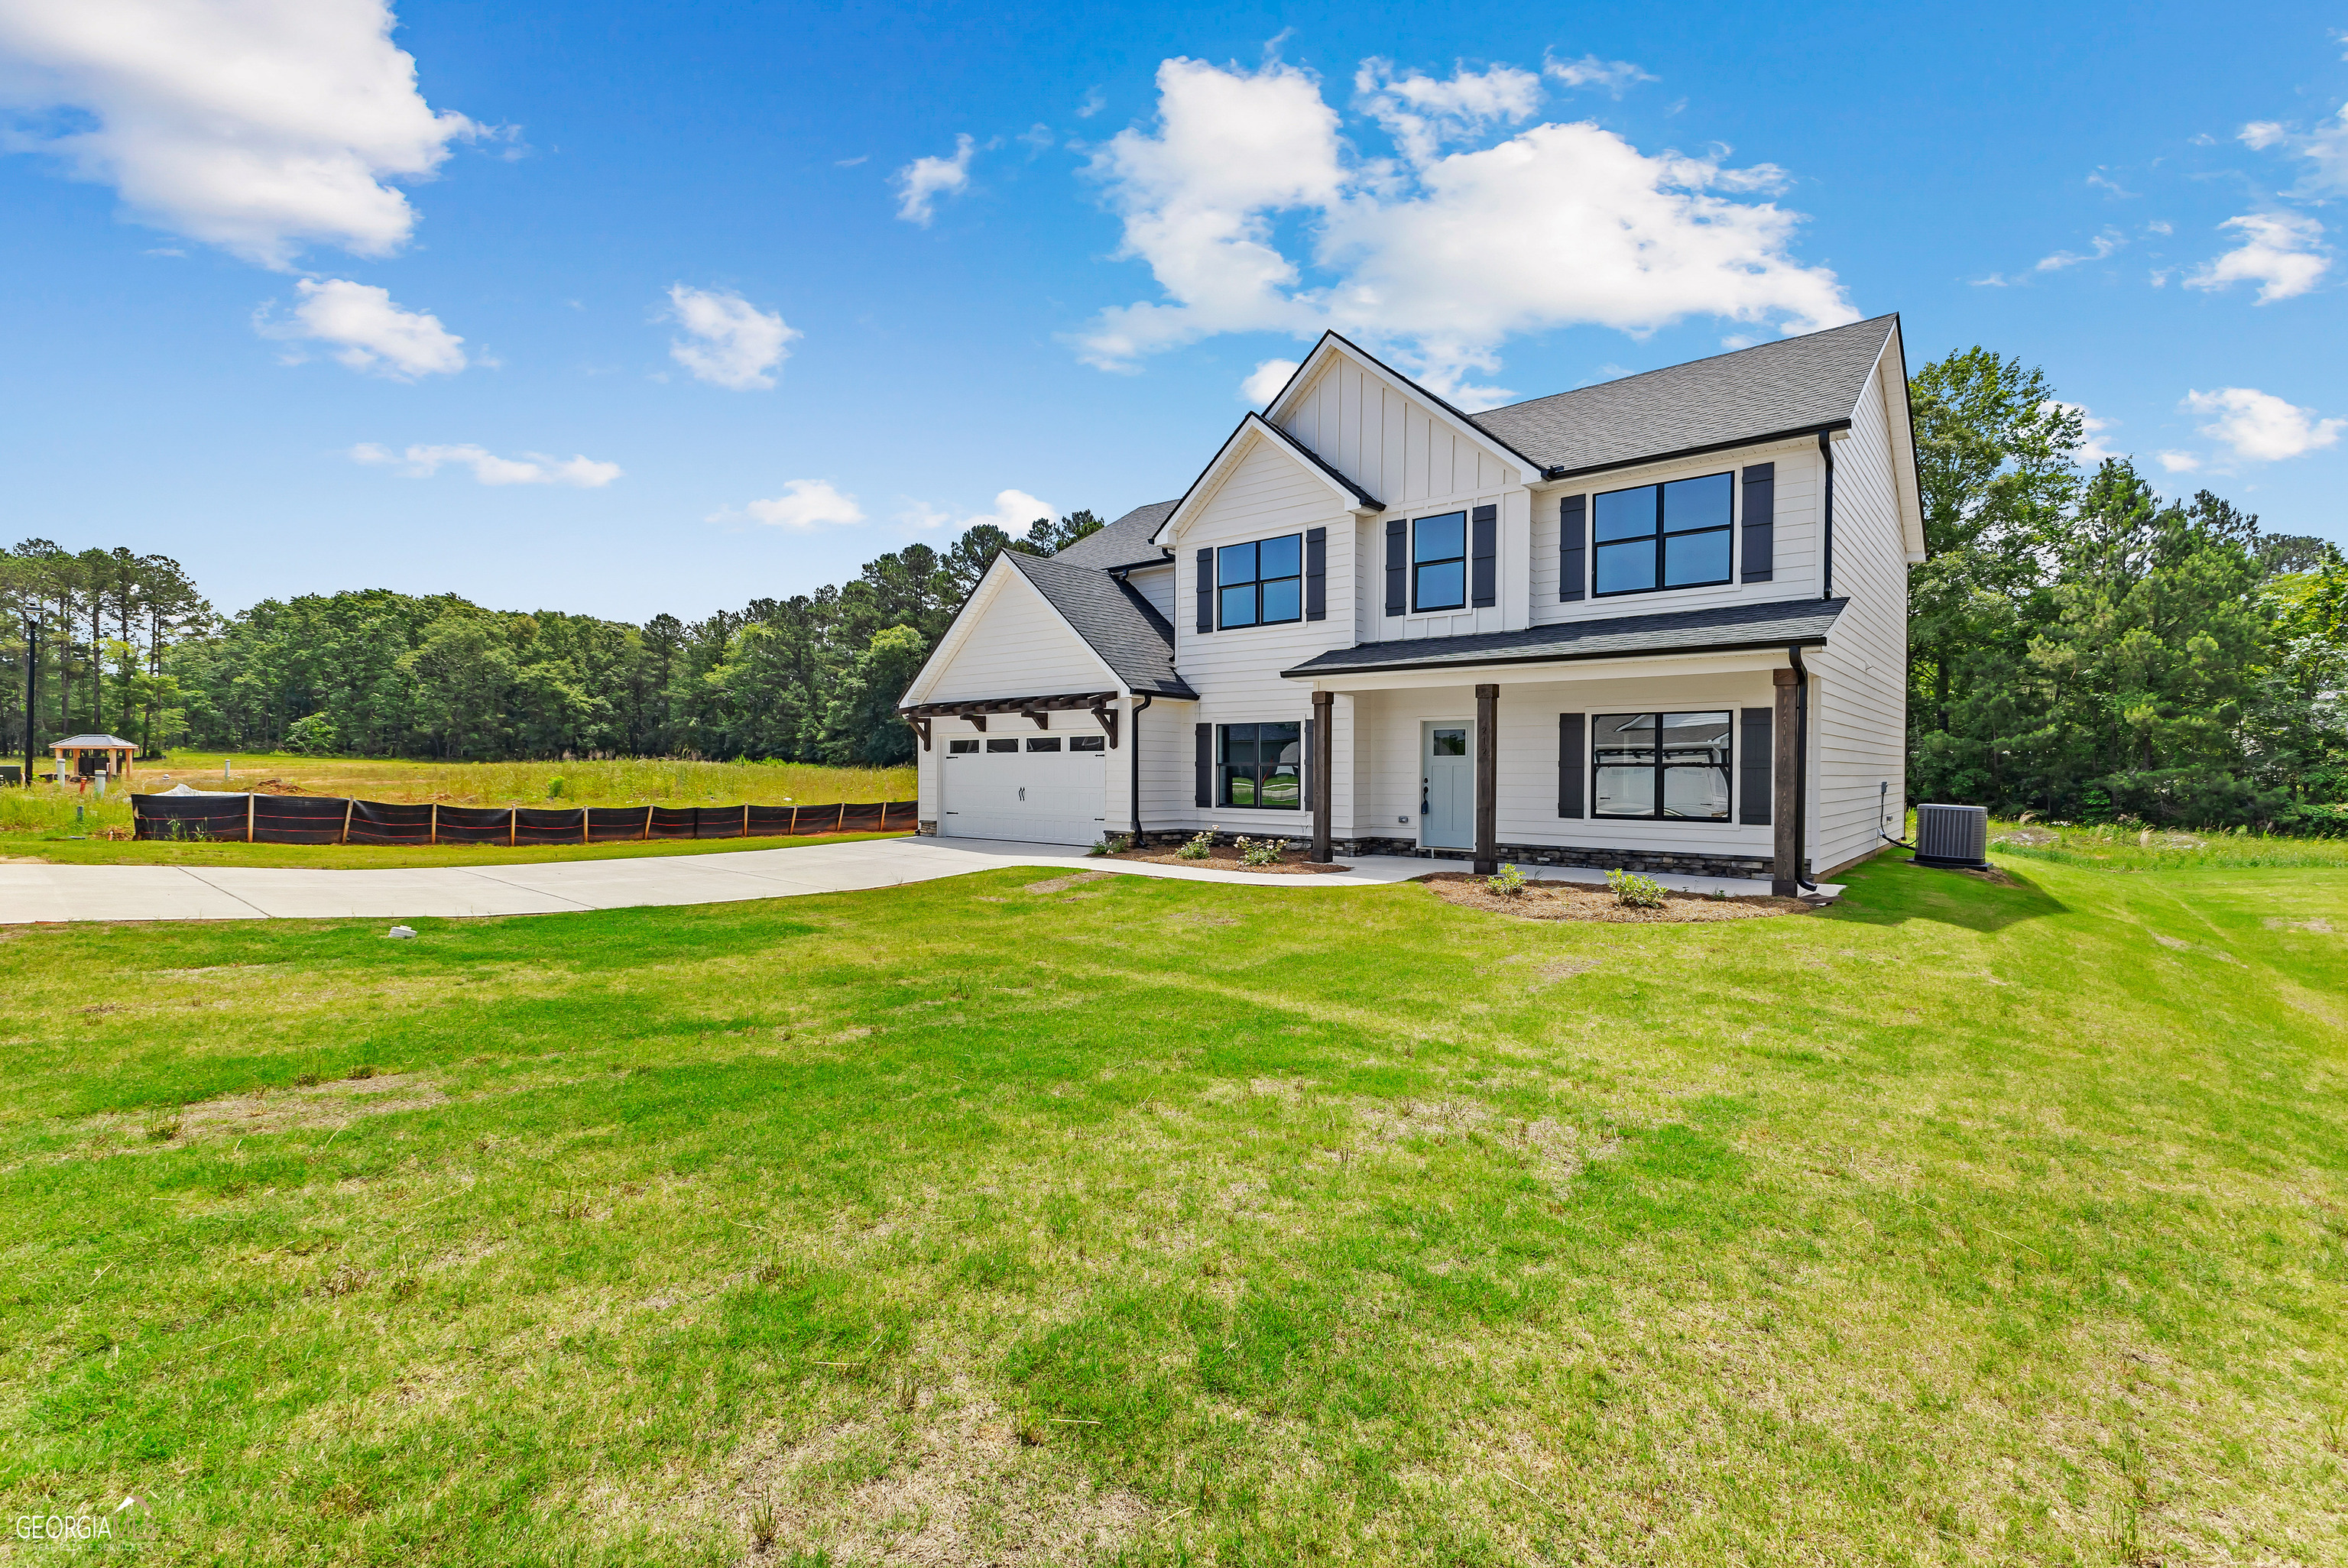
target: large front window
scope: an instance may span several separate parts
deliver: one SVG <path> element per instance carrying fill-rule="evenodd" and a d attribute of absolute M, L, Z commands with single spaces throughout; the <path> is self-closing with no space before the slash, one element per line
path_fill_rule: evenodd
<path fill-rule="evenodd" d="M 1412 558 L 1412 600 L 1415 612 L 1459 609 L 1465 607 L 1467 580 L 1466 563 L 1467 519 L 1464 511 L 1417 519 L 1413 526 Z"/>
<path fill-rule="evenodd" d="M 1595 816 L 1725 821 L 1730 818 L 1731 712 L 1601 714 L 1592 719 Z"/>
<path fill-rule="evenodd" d="M 1302 535 L 1292 535 L 1220 548 L 1216 563 L 1221 626 L 1227 629 L 1303 620 Z"/>
<path fill-rule="evenodd" d="M 1218 803 L 1226 806 L 1301 810 L 1302 725 L 1293 722 L 1292 723 L 1217 725 L 1220 784 Z"/>
<path fill-rule="evenodd" d="M 1599 494 L 1594 498 L 1595 592 L 1603 595 L 1727 583 L 1731 574 L 1732 475 L 1722 474 Z"/>

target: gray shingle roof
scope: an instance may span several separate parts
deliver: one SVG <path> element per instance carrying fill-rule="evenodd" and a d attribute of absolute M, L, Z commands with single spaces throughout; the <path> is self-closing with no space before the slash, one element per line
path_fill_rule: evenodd
<path fill-rule="evenodd" d="M 1575 472 L 1766 438 L 1849 419 L 1898 317 L 1887 315 L 1468 415 L 1474 425 L 1550 472 Z"/>
<path fill-rule="evenodd" d="M 1198 695 L 1174 670 L 1172 626 L 1139 592 L 1099 568 L 1012 552 L 1006 557 L 1049 600 L 1129 689 L 1137 692 L 1189 699 Z"/>
<path fill-rule="evenodd" d="M 1056 553 L 1051 559 L 1064 563 L 1108 569 L 1164 559 L 1162 548 L 1148 542 L 1151 536 L 1179 502 L 1170 499 L 1137 507 L 1100 529 Z"/>
<path fill-rule="evenodd" d="M 1822 643 L 1848 600 L 1807 600 L 1737 605 L 1563 623 L 1495 633 L 1366 643 L 1325 652 L 1282 673 L 1292 677 L 1374 671 L 1477 666 L 1501 663 L 1554 662 L 1657 654 L 1725 651 Z"/>

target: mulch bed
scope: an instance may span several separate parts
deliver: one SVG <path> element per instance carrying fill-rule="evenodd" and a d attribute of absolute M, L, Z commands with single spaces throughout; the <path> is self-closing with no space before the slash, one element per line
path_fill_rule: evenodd
<path fill-rule="evenodd" d="M 1611 923 L 1687 923 L 1734 920 L 1806 913 L 1817 907 L 1802 899 L 1759 896 L 1732 896 L 1725 897 L 1666 890 L 1662 908 L 1626 907 L 1602 885 L 1554 881 L 1529 882 L 1519 895 L 1491 893 L 1482 877 L 1464 873 L 1437 873 L 1419 879 L 1439 897 L 1454 905 L 1527 919 L 1591 921 Z"/>
<path fill-rule="evenodd" d="M 1278 863 L 1267 866 L 1247 866 L 1241 863 L 1237 848 L 1216 845 L 1205 859 L 1187 859 L 1179 857 L 1172 846 L 1133 851 L 1104 858 L 1126 861 L 1138 861 L 1260 875 L 1311 875 L 1350 871 L 1350 866 L 1335 863 L 1315 863 L 1309 860 L 1309 851 L 1291 850 L 1283 851 Z"/>

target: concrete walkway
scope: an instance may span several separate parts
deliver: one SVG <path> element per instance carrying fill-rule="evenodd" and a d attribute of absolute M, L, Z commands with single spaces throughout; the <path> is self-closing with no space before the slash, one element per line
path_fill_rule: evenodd
<path fill-rule="evenodd" d="M 1467 869 L 1466 862 L 1372 856 L 1351 860 L 1347 873 L 1276 876 L 1093 858 L 1070 846 L 925 837 L 694 856 L 376 870 L 0 864 L 0 925 L 44 922 L 269 918 L 469 917 L 715 903 L 890 886 L 1014 866 L 1095 871 L 1294 890 L 1390 884 L 1440 871 Z M 1662 876 L 1655 880 L 1676 890 L 1766 893 L 1766 882 Z M 1533 876 L 1601 883 L 1603 871 L 1539 866 Z"/>

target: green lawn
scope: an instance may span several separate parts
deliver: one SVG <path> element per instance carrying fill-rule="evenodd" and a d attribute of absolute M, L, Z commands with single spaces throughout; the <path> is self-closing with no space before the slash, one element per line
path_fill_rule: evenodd
<path fill-rule="evenodd" d="M 1280 890 L 1119 877 L 1031 893 L 1035 870 L 774 903 L 418 925 L 419 940 L 385 941 L 382 921 L 45 928 L 0 936 L 6 1009 L 0 1193 L 8 1273 L 0 1383 L 0 1490 L 10 1516 L 110 1508 L 166 1562 L 601 1564 L 914 1561 L 1174 1563 L 2339 1563 L 2345 1560 L 2348 869 L 2173 868 L 2124 848 L 2106 866 L 2010 857 L 2013 886 L 1879 862 L 1824 915 L 1677 927 L 1524 923 L 1443 906 L 1420 886 Z"/>

